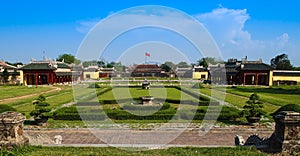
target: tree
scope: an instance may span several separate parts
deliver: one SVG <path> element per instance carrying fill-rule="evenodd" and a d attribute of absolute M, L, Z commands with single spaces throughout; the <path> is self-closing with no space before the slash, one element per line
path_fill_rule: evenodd
<path fill-rule="evenodd" d="M 161 68 L 166 72 L 174 71 L 176 67 L 176 65 L 174 63 L 170 62 L 166 61 L 168 62 L 164 62 L 166 63 L 160 65 Z"/>
<path fill-rule="evenodd" d="M 198 65 L 203 66 L 205 68 L 207 68 L 209 64 L 214 64 L 221 63 L 221 61 L 216 59 L 217 58 L 210 57 L 206 57 L 204 58 L 203 58 L 197 61 L 198 63 Z"/>
<path fill-rule="evenodd" d="M 75 58 L 76 57 L 70 54 L 61 54 L 63 55 L 59 55 L 59 57 L 55 60 L 59 61 L 63 61 L 64 59 L 64 62 L 70 64 L 75 63 L 79 64 L 81 62 Z"/>
<path fill-rule="evenodd" d="M 116 71 L 123 72 L 125 71 L 125 66 L 121 64 L 123 63 L 120 62 L 116 62 L 114 65 Z"/>
<path fill-rule="evenodd" d="M 109 68 L 115 67 L 116 63 L 117 62 L 111 61 L 113 62 L 107 63 L 106 67 Z"/>
<path fill-rule="evenodd" d="M 293 68 L 293 66 L 291 64 L 287 54 L 280 54 L 282 55 L 278 55 L 274 58 L 272 58 L 270 62 L 272 67 L 276 69 L 277 70 L 292 70 Z"/>
<path fill-rule="evenodd" d="M 177 65 L 177 67 L 182 68 L 187 68 L 192 66 L 186 63 L 188 62 L 179 62 Z"/>
<path fill-rule="evenodd" d="M 98 66 L 98 62 L 95 60 L 91 60 L 93 61 L 85 61 L 82 63 L 83 67 L 94 66 Z"/>
<path fill-rule="evenodd" d="M 8 82 L 9 74 L 6 68 L 5 68 L 3 72 L 3 82 L 6 83 Z"/>
<path fill-rule="evenodd" d="M 103 61 L 97 61 L 97 65 L 100 67 L 105 67 L 105 62 Z"/>
<path fill-rule="evenodd" d="M 34 106 L 35 104 L 35 108 L 34 110 L 30 112 L 30 115 L 34 117 L 35 121 L 38 123 L 36 124 L 42 124 L 46 122 L 48 120 L 49 114 L 46 113 L 50 112 L 50 109 L 48 107 L 50 104 L 46 102 L 46 97 L 43 95 L 39 95 L 37 99 L 32 102 L 33 104 Z"/>
<path fill-rule="evenodd" d="M 259 96 L 255 93 L 253 93 L 249 98 L 249 100 L 245 103 L 247 103 L 243 108 L 245 109 L 244 112 L 249 123 L 258 122 L 261 117 L 262 113 L 263 115 L 262 106 L 263 108 L 262 102 L 259 101 Z"/>

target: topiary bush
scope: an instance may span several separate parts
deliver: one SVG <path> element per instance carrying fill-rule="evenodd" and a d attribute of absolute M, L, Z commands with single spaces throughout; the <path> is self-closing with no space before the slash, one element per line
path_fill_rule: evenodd
<path fill-rule="evenodd" d="M 47 107 L 50 105 L 50 104 L 46 102 L 46 97 L 43 95 L 39 95 L 39 96 L 36 100 L 32 101 L 33 105 L 35 105 L 35 109 L 32 111 L 30 113 L 31 116 L 34 117 L 34 118 L 38 125 L 42 125 L 43 123 L 47 122 L 48 119 L 50 115 L 49 112 L 52 110 Z"/>

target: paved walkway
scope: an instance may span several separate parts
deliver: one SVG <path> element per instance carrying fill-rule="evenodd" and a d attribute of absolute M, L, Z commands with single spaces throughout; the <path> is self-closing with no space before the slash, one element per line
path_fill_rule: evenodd
<path fill-rule="evenodd" d="M 231 127 L 227 128 L 217 127 L 213 128 L 208 132 L 204 134 L 201 129 L 192 129 L 184 130 L 181 134 L 181 129 L 163 129 L 154 131 L 148 130 L 105 129 L 94 129 L 91 131 L 88 129 L 83 128 L 81 129 L 44 129 L 40 130 L 34 129 L 24 131 L 25 136 L 28 136 L 32 145 L 58 146 L 54 142 L 54 137 L 57 135 L 61 135 L 63 140 L 61 146 L 108 146 L 135 147 L 150 147 L 163 146 L 167 144 L 166 146 L 198 146 L 202 147 L 213 146 L 235 146 L 234 141 L 235 135 L 241 135 L 246 139 L 249 135 L 254 134 L 258 134 L 262 137 L 269 137 L 273 131 L 272 129 L 268 128 L 260 128 L 258 129 L 249 127 Z"/>

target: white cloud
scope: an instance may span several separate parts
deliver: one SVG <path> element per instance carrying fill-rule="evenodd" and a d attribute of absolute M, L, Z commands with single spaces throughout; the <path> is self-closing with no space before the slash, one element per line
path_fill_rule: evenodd
<path fill-rule="evenodd" d="M 290 36 L 287 32 L 279 36 L 275 36 L 272 38 L 262 40 L 260 39 L 253 39 L 251 33 L 245 29 L 245 26 L 251 18 L 249 14 L 246 9 L 231 9 L 225 8 L 220 5 L 219 7 L 207 13 L 203 13 L 194 15 L 194 17 L 200 21 L 214 38 L 220 49 L 224 58 L 225 59 L 232 58 L 236 58 L 240 59 L 246 56 L 250 59 L 254 60 L 255 59 L 262 58 L 264 62 L 269 63 L 270 59 L 275 56 L 279 53 L 284 52 L 288 50 L 291 52 L 296 50 L 298 46 L 294 44 L 290 43 Z M 161 16 L 166 20 L 162 20 L 175 25 L 179 29 L 191 29 L 191 32 L 196 31 L 196 28 L 190 27 L 188 21 L 184 21 L 184 16 L 178 25 L 178 14 L 166 11 L 167 12 L 161 12 L 158 17 L 156 14 L 151 14 L 143 9 L 142 13 L 136 12 L 131 12 L 126 15 L 126 20 L 116 22 L 111 24 L 106 30 L 117 29 L 127 22 L 133 22 L 144 20 L 152 20 L 154 24 L 157 19 L 157 25 L 161 25 Z M 91 20 L 81 21 L 78 22 L 77 31 L 82 33 L 86 33 L 101 19 L 89 19 Z M 296 54 L 291 53 L 292 56 Z"/>
<path fill-rule="evenodd" d="M 280 47 L 286 46 L 285 45 L 288 43 L 289 39 L 289 35 L 287 33 L 283 33 L 281 36 L 277 37 L 277 39 L 279 43 L 278 43 Z"/>
<path fill-rule="evenodd" d="M 92 18 L 94 19 L 90 19 L 77 21 L 76 31 L 80 32 L 78 33 L 86 34 L 102 19 L 98 18 Z"/>
<path fill-rule="evenodd" d="M 290 50 L 292 56 L 293 49 L 295 49 L 295 45 L 289 44 L 289 39 L 290 37 L 288 33 L 284 33 L 280 36 L 268 39 L 262 40 L 257 39 L 255 40 L 251 38 L 251 33 L 245 30 L 245 26 L 250 17 L 246 9 L 230 9 L 222 7 L 215 9 L 207 13 L 194 15 L 201 22 L 202 22 L 212 35 L 216 41 L 222 52 L 224 58 L 232 58 L 232 57 L 240 59 L 243 57 L 248 56 L 249 59 L 254 59 L 263 58 L 264 62 L 269 63 L 270 59 L 279 53 L 284 52 L 287 50 Z M 259 33 L 264 33 L 263 31 Z"/>

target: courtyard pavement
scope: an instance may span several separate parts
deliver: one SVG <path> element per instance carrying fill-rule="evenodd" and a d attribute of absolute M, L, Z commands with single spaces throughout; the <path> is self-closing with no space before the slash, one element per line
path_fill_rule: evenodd
<path fill-rule="evenodd" d="M 205 134 L 203 129 L 195 128 L 191 128 L 184 130 L 179 128 L 167 129 L 161 129 L 154 131 L 147 129 L 142 130 L 140 129 L 133 129 L 129 130 L 123 129 L 92 129 L 92 131 L 87 128 L 73 128 L 51 129 L 25 129 L 23 134 L 30 139 L 30 144 L 34 145 L 55 146 L 92 146 L 103 147 L 107 146 L 124 147 L 156 147 L 165 146 L 169 147 L 184 146 L 211 147 L 228 147 L 235 146 L 234 141 L 235 135 L 243 136 L 245 140 L 249 135 L 258 134 L 262 137 L 269 137 L 272 133 L 274 129 L 263 127 L 260 128 L 248 126 L 234 126 L 230 127 L 214 127 Z M 56 144 L 54 137 L 60 135 L 62 138 L 61 144 Z"/>

